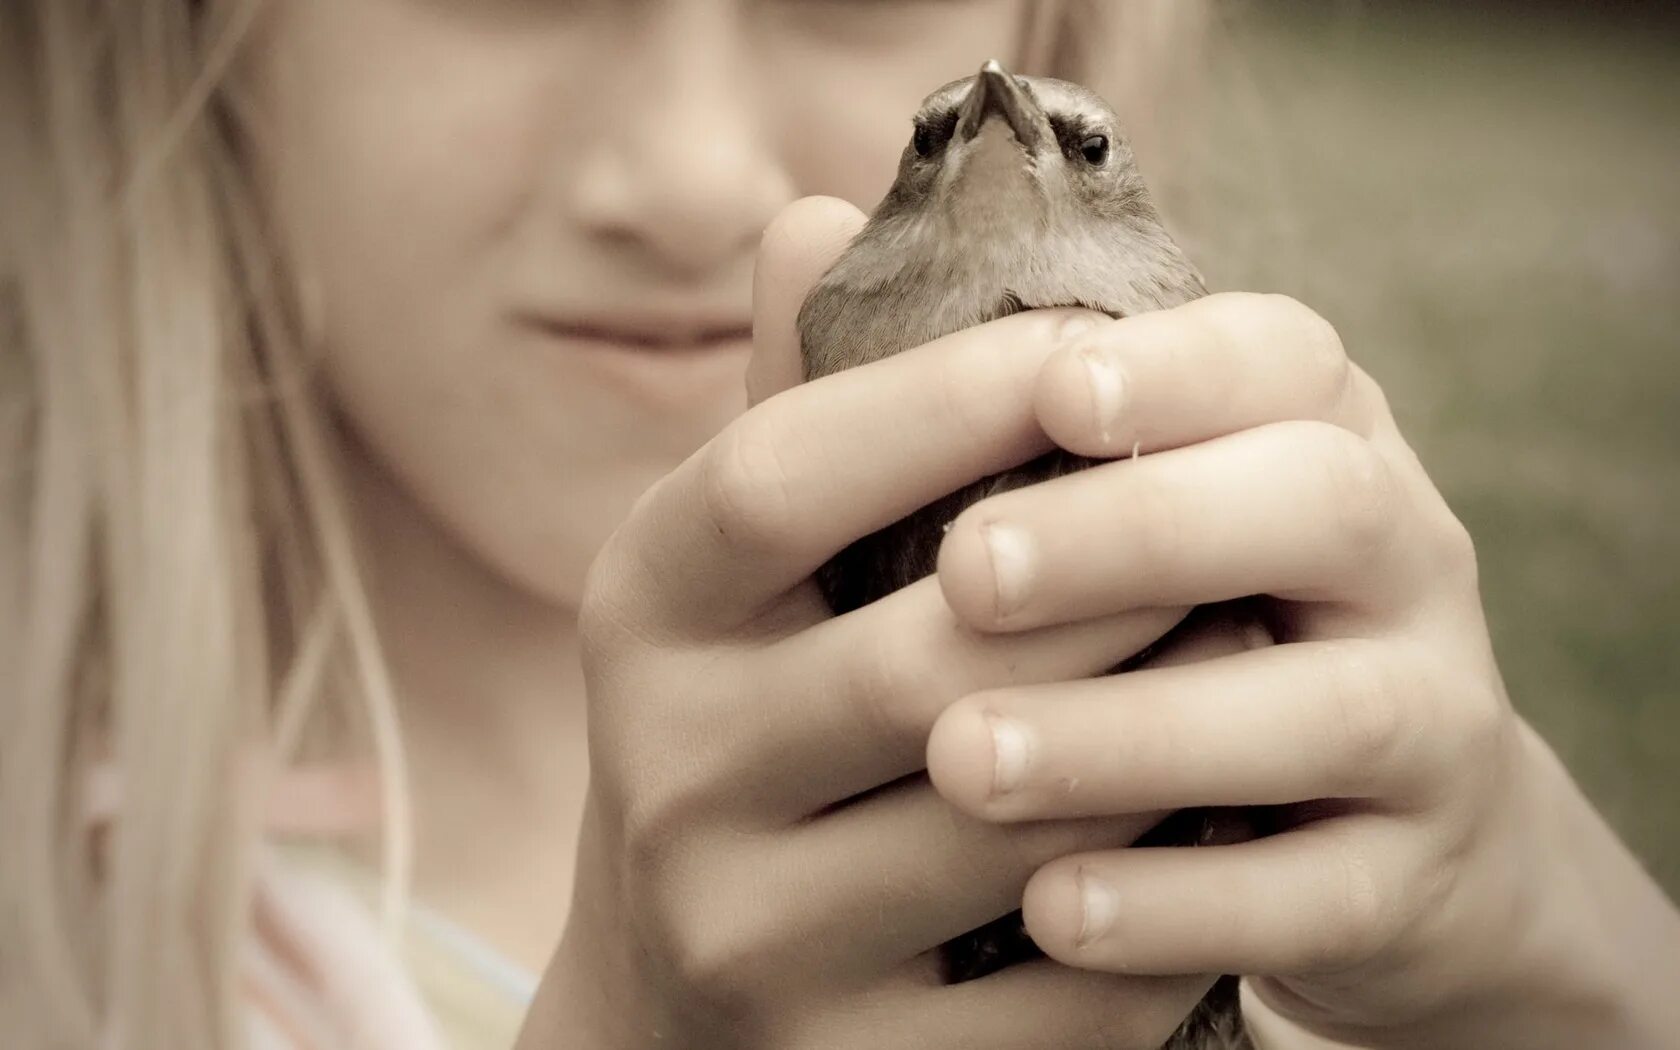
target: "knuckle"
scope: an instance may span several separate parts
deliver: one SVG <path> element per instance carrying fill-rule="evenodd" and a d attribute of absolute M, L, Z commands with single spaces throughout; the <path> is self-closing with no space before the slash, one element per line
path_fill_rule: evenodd
<path fill-rule="evenodd" d="M 1152 594 L 1163 585 L 1170 582 L 1178 569 L 1184 546 L 1185 523 L 1178 495 L 1163 478 L 1155 477 L 1135 484 L 1128 495 L 1120 528 L 1116 530 L 1116 542 L 1128 552 L 1125 561 L 1143 592 Z"/>
<path fill-rule="evenodd" d="M 1317 388 L 1337 396 L 1346 389 L 1353 379 L 1354 371 L 1339 332 L 1326 318 L 1291 296 L 1280 294 L 1263 295 L 1264 304 L 1279 335 L 1281 348 L 1295 355 L 1304 374 Z"/>
<path fill-rule="evenodd" d="M 586 568 L 579 596 L 577 624 L 584 661 L 617 655 L 638 645 L 657 647 L 668 641 L 654 622 L 658 618 L 645 588 L 638 586 L 638 578 L 645 578 L 647 567 L 639 549 L 645 546 L 649 520 L 660 514 L 654 507 L 669 494 L 669 476 L 653 483 L 638 496 L 627 516 L 607 538 Z"/>
<path fill-rule="evenodd" d="M 1335 880 L 1327 906 L 1328 912 L 1320 931 L 1321 945 L 1316 955 L 1318 964 L 1325 970 L 1334 971 L 1356 968 L 1381 955 L 1398 934 L 1395 910 L 1383 891 L 1383 883 L 1369 854 L 1352 842 L 1343 840 L 1330 858 L 1332 876 Z"/>
<path fill-rule="evenodd" d="M 620 830 L 626 875 L 649 888 L 654 899 L 661 897 L 661 888 L 674 881 L 671 876 L 692 850 L 694 829 L 700 826 L 707 811 L 712 808 L 708 803 L 709 794 L 691 783 L 668 778 L 656 781 L 644 779 L 619 786 Z"/>
<path fill-rule="evenodd" d="M 654 642 L 654 631 L 647 621 L 648 605 L 645 595 L 637 595 L 635 577 L 640 570 L 629 534 L 633 527 L 626 523 L 609 535 L 583 574 L 583 586 L 578 597 L 578 637 L 585 656 L 618 654 L 642 642 Z"/>
<path fill-rule="evenodd" d="M 995 382 L 981 384 L 981 377 L 995 377 L 1009 366 L 1003 354 L 1014 347 L 1004 347 L 994 338 L 985 338 L 966 348 L 964 353 L 945 352 L 936 359 L 932 382 L 933 404 L 942 430 L 951 434 L 956 443 L 986 442 L 993 425 L 993 399 L 975 396 L 981 389 L 996 389 Z"/>
<path fill-rule="evenodd" d="M 662 816 L 666 811 L 662 801 L 644 785 L 620 785 L 618 802 L 626 879 L 634 885 L 653 888 L 652 897 L 658 898 L 657 889 L 681 841 L 673 832 L 672 824 Z"/>
<path fill-rule="evenodd" d="M 1481 691 L 1476 702 L 1464 704 L 1465 717 L 1464 736 L 1480 753 L 1488 753 L 1498 747 L 1515 742 L 1517 724 L 1513 710 L 1501 694 Z"/>
<path fill-rule="evenodd" d="M 1326 318 L 1291 296 L 1277 293 L 1230 293 L 1221 297 L 1228 308 L 1220 312 L 1219 323 L 1224 341 L 1239 344 L 1253 341 L 1258 332 L 1286 362 L 1293 375 L 1325 399 L 1339 398 L 1353 382 L 1355 371 L 1338 330 Z"/>
<path fill-rule="evenodd" d="M 1467 527 L 1455 516 L 1449 512 L 1444 514 L 1444 520 L 1436 531 L 1436 544 L 1434 562 L 1440 571 L 1469 591 L 1474 592 L 1479 588 L 1479 562 L 1474 540 Z"/>
<path fill-rule="evenodd" d="M 1313 447 L 1311 455 L 1319 466 L 1341 553 L 1351 567 L 1360 569 L 1381 558 L 1394 540 L 1401 495 L 1399 485 L 1386 461 L 1368 442 L 1346 430 L 1330 424 L 1309 422 L 1306 426 Z"/>
<path fill-rule="evenodd" d="M 871 643 L 858 662 L 858 672 L 854 682 L 853 701 L 864 731 L 877 746 L 898 750 L 906 741 L 926 734 L 933 712 L 940 710 L 946 701 L 954 698 L 954 685 L 930 655 L 931 649 L 919 635 L 902 630 L 884 630 L 873 633 Z"/>
<path fill-rule="evenodd" d="M 746 1001 L 778 950 L 768 926 L 751 919 L 748 904 L 756 895 L 756 889 L 743 883 L 743 865 L 720 863 L 719 850 L 704 848 L 692 838 L 664 833 L 651 851 L 645 838 L 624 874 L 621 890 L 629 901 L 628 913 L 637 940 L 684 989 L 712 999 Z"/>
<path fill-rule="evenodd" d="M 745 1003 L 750 997 L 766 952 L 752 931 L 756 928 L 733 913 L 730 902 L 703 897 L 697 900 L 690 889 L 677 900 L 666 899 L 668 917 L 662 926 L 661 950 L 671 973 L 682 986 L 709 999 Z"/>
<path fill-rule="evenodd" d="M 643 633 L 636 628 L 633 615 L 620 591 L 615 559 L 612 554 L 610 539 L 608 545 L 592 562 L 586 571 L 578 607 L 577 624 L 580 647 L 587 663 L 624 649 Z"/>
<path fill-rule="evenodd" d="M 1346 400 L 1358 409 L 1358 414 L 1364 418 L 1368 425 L 1378 420 L 1393 419 L 1393 412 L 1386 391 L 1367 371 L 1350 361 L 1348 367 L 1348 376 L 1344 391 Z"/>
<path fill-rule="evenodd" d="M 1336 328 L 1324 317 L 1293 300 L 1288 300 L 1293 308 L 1290 312 L 1295 329 L 1295 341 L 1309 374 L 1316 379 L 1326 393 L 1336 397 L 1342 396 L 1352 384 L 1357 374 L 1346 352 L 1345 344 Z"/>
<path fill-rule="evenodd" d="M 1390 767 L 1405 738 L 1410 685 L 1397 670 L 1391 660 L 1356 644 L 1340 649 L 1329 677 L 1330 699 L 1335 716 L 1330 728 L 1332 753 L 1342 755 L 1342 767 L 1350 778 L 1367 779 L 1373 771 Z"/>
<path fill-rule="evenodd" d="M 752 552 L 773 549 L 784 542 L 790 528 L 793 509 L 789 478 L 778 438 L 767 423 L 740 419 L 720 433 L 701 462 L 701 491 L 704 510 L 723 542 L 731 547 Z"/>
<path fill-rule="evenodd" d="M 1516 725 L 1512 710 L 1503 696 L 1480 686 L 1466 695 L 1444 694 L 1450 698 L 1450 708 L 1443 720 L 1449 728 L 1448 754 L 1467 772 L 1476 777 L 1496 776 L 1503 771 L 1503 761 L 1510 755 L 1509 749 L 1515 742 Z"/>

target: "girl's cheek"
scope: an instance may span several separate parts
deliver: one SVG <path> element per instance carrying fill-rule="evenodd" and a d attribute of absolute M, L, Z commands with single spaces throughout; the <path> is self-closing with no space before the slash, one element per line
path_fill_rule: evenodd
<path fill-rule="evenodd" d="M 568 54 L 587 43 L 555 30 L 522 39 L 500 24 L 458 18 L 451 5 L 395 0 L 291 0 L 276 5 L 253 37 L 248 66 L 255 118 L 251 123 L 259 176 L 287 231 L 304 241 L 307 256 L 345 258 L 361 285 L 396 260 L 445 263 L 516 224 L 565 138 L 567 115 L 553 100 L 567 96 Z"/>

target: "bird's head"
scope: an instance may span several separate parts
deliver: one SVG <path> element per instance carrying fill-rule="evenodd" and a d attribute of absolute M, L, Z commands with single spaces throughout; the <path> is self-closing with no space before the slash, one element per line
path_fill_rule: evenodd
<path fill-rule="evenodd" d="M 918 112 L 894 184 L 853 242 L 814 288 L 799 316 L 808 377 L 873 360 L 1021 309 L 1078 305 L 1119 317 L 1180 304 L 1206 293 L 1202 279 L 1162 225 L 1113 110 L 1089 89 L 1067 81 L 1012 75 L 993 60 L 973 76 L 944 86 L 928 96 Z"/>
<path fill-rule="evenodd" d="M 1119 122 L 1111 108 L 1092 91 L 1067 81 L 1012 75 L 993 59 L 974 76 L 947 84 L 928 96 L 914 119 L 913 134 L 903 153 L 895 183 L 876 214 L 881 221 L 936 225 L 941 238 L 961 238 L 967 233 L 993 240 L 1010 233 L 1055 239 L 1058 232 L 1089 233 L 1092 226 L 1141 218 L 1154 222 L 1154 211 Z"/>

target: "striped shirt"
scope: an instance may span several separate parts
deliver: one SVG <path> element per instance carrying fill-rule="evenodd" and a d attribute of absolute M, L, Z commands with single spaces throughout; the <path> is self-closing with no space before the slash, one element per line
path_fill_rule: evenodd
<path fill-rule="evenodd" d="M 422 905 L 410 905 L 398 934 L 387 936 L 377 918 L 381 884 L 377 875 L 346 856 L 324 848 L 285 847 L 271 850 L 260 869 L 256 889 L 254 928 L 244 983 L 251 1009 L 252 1050 L 511 1050 L 538 981 L 535 975 L 512 963 L 463 928 Z"/>

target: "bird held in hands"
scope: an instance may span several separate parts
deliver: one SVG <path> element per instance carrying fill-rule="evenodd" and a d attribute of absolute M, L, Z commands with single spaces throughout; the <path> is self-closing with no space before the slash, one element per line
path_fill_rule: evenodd
<path fill-rule="evenodd" d="M 941 87 L 924 101 L 901 159 L 897 179 L 862 231 L 804 301 L 798 320 L 806 380 L 878 360 L 956 331 L 1033 307 L 1083 307 L 1122 317 L 1181 304 L 1206 294 L 1202 278 L 1164 229 L 1115 114 L 1102 99 L 1077 83 L 1011 75 L 994 61 L 974 76 Z M 837 612 L 859 607 L 931 572 L 943 526 L 965 507 L 991 492 L 1066 473 L 1091 461 L 1053 452 L 1030 464 L 987 479 L 849 548 L 821 571 L 818 581 Z"/>
<path fill-rule="evenodd" d="M 1204 281 L 1164 228 L 1115 113 L 1086 87 L 1062 80 L 1013 75 L 991 60 L 974 76 L 944 85 L 922 102 L 893 185 L 866 225 L 805 300 L 798 318 L 805 378 L 812 379 L 884 358 L 965 328 L 1031 308 L 1084 307 L 1118 318 L 1179 305 L 1206 294 Z M 820 569 L 816 581 L 837 614 L 861 607 L 933 572 L 945 528 L 963 509 L 993 493 L 1060 476 L 1095 461 L 1056 450 L 1021 466 L 978 481 L 849 546 Z M 1036 953 L 1016 913 L 944 946 L 947 977 L 954 982 L 978 977 Z M 1167 1045 L 1174 1050 L 1233 1050 L 1250 1045 L 1240 1031 L 1233 979 L 1224 979 Z"/>

